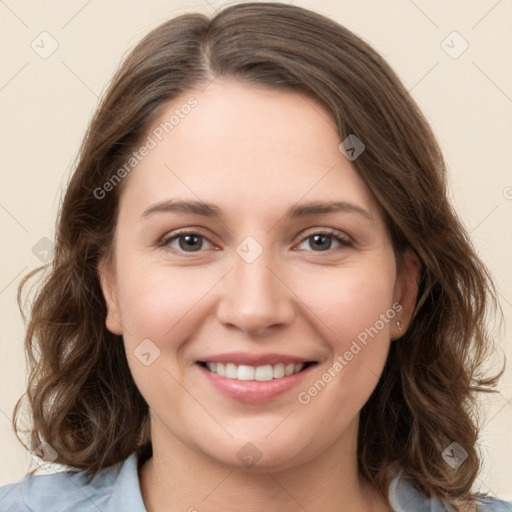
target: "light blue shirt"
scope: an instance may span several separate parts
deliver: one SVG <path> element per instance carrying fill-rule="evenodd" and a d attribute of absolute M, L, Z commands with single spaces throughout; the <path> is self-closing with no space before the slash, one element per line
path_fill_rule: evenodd
<path fill-rule="evenodd" d="M 83 472 L 74 473 L 66 471 L 58 473 L 42 475 L 28 475 L 17 482 L 0 487 L 0 512 L 147 512 L 143 502 L 138 479 L 136 454 L 133 454 L 122 463 L 103 471 L 90 481 Z M 435 499 L 427 499 L 414 488 L 409 480 L 398 473 L 392 480 L 390 487 L 390 498 L 394 512 L 439 512 L 451 510 Z M 482 512 L 512 512 L 512 502 L 481 498 Z M 191 509 L 196 505 L 199 511 L 199 504 L 191 503 Z"/>

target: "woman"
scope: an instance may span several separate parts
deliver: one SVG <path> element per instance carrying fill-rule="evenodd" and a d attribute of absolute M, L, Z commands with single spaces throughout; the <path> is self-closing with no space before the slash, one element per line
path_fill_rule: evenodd
<path fill-rule="evenodd" d="M 311 11 L 280 3 L 245 3 L 226 8 L 210 20 L 199 14 L 182 15 L 153 30 L 130 54 L 114 78 L 88 130 L 61 208 L 54 261 L 32 309 L 26 343 L 32 366 L 27 395 L 33 418 L 30 447 L 45 458 L 70 467 L 68 473 L 28 477 L 0 489 L 0 502 L 6 510 L 257 511 L 512 510 L 512 504 L 471 493 L 479 467 L 476 443 L 478 432 L 472 413 L 475 390 L 490 391 L 500 376 L 484 377 L 482 367 L 492 343 L 483 319 L 496 305 L 492 281 L 447 200 L 443 156 L 425 119 L 392 70 L 376 52 L 347 29 Z"/>

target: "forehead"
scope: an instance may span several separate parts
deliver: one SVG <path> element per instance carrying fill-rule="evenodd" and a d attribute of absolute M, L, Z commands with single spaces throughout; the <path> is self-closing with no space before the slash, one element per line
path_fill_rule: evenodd
<path fill-rule="evenodd" d="M 145 141 L 151 140 L 152 147 L 131 172 L 120 202 L 135 201 L 138 211 L 153 202 L 172 197 L 187 198 L 225 204 L 227 209 L 232 211 L 253 208 L 264 216 L 263 206 L 280 205 L 288 207 L 301 200 L 350 200 L 376 213 L 376 203 L 371 193 L 350 162 L 338 149 L 341 142 L 333 116 L 317 100 L 293 91 L 271 89 L 231 80 L 217 79 L 204 89 L 189 90 L 166 105 L 146 133 Z"/>

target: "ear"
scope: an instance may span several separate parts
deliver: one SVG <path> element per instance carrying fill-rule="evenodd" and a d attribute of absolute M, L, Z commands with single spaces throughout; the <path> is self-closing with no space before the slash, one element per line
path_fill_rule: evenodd
<path fill-rule="evenodd" d="M 396 309 L 398 311 L 392 326 L 391 332 L 393 340 L 397 339 L 404 335 L 411 323 L 413 313 L 416 303 L 421 275 L 422 265 L 416 253 L 411 249 L 407 249 L 401 256 L 401 260 L 398 266 L 398 271 L 394 294 L 394 301 L 401 305 L 401 310 Z"/>
<path fill-rule="evenodd" d="M 119 335 L 123 334 L 118 298 L 116 280 L 112 262 L 106 258 L 101 258 L 98 265 L 98 274 L 101 288 L 107 307 L 107 316 L 105 322 L 107 329 L 114 334 Z"/>

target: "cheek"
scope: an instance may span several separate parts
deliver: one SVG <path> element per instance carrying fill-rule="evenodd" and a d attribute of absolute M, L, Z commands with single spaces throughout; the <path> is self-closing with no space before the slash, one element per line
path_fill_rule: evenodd
<path fill-rule="evenodd" d="M 394 279 L 393 264 L 386 268 L 371 265 L 358 267 L 337 269 L 335 274 L 318 279 L 314 289 L 309 282 L 304 284 L 309 288 L 307 305 L 316 315 L 316 330 L 320 332 L 330 357 L 315 376 L 303 385 L 298 400 L 303 405 L 314 403 L 313 408 L 317 411 L 330 410 L 334 405 L 339 413 L 333 415 L 332 420 L 343 425 L 347 417 L 353 417 L 362 407 L 377 384 L 386 360 L 390 343 L 390 331 L 392 322 L 396 320 L 396 312 L 393 306 Z"/>
<path fill-rule="evenodd" d="M 145 338 L 158 340 L 168 346 L 173 339 L 178 340 L 186 327 L 192 328 L 208 300 L 208 293 L 222 284 L 218 280 L 223 273 L 207 267 L 170 266 L 157 261 L 153 263 L 135 258 L 124 257 L 118 262 L 119 296 L 122 323 L 131 343 L 139 343 Z M 393 294 L 394 274 L 392 265 L 383 265 L 382 259 L 378 265 L 370 261 L 365 264 L 313 269 L 295 271 L 283 276 L 293 293 L 289 300 L 295 300 L 293 295 L 299 298 L 297 314 L 313 323 L 342 349 L 347 342 L 375 324 L 381 314 L 391 307 Z"/>
<path fill-rule="evenodd" d="M 182 351 L 188 340 L 193 339 L 195 330 L 200 325 L 198 315 L 202 311 L 201 300 L 216 283 L 213 275 L 203 272 L 203 277 L 199 279 L 199 271 L 176 267 L 165 266 L 157 262 L 149 264 L 126 258 L 118 264 L 119 286 L 119 303 L 124 333 L 123 336 L 129 367 L 140 391 L 152 408 L 162 403 L 162 388 L 167 388 L 166 400 L 174 404 L 179 403 L 180 389 L 174 382 L 183 380 L 186 367 L 180 364 Z"/>
<path fill-rule="evenodd" d="M 123 324 L 130 338 L 131 334 L 157 340 L 161 342 L 165 339 L 167 343 L 177 338 L 176 333 L 181 332 L 187 322 L 182 321 L 200 303 L 201 299 L 214 284 L 213 276 L 207 274 L 199 277 L 201 271 L 183 268 L 172 268 L 156 264 L 154 265 L 133 265 L 127 275 L 127 279 L 120 286 L 120 307 Z"/>
<path fill-rule="evenodd" d="M 304 302 L 312 310 L 326 327 L 326 337 L 342 349 L 361 333 L 372 327 L 377 323 L 378 330 L 383 332 L 384 337 L 389 334 L 390 321 L 388 317 L 382 326 L 381 315 L 395 315 L 392 307 L 395 276 L 392 265 L 380 266 L 369 264 L 336 269 L 331 273 L 318 273 L 314 281 L 310 278 L 301 284 L 303 296 L 307 298 Z"/>

